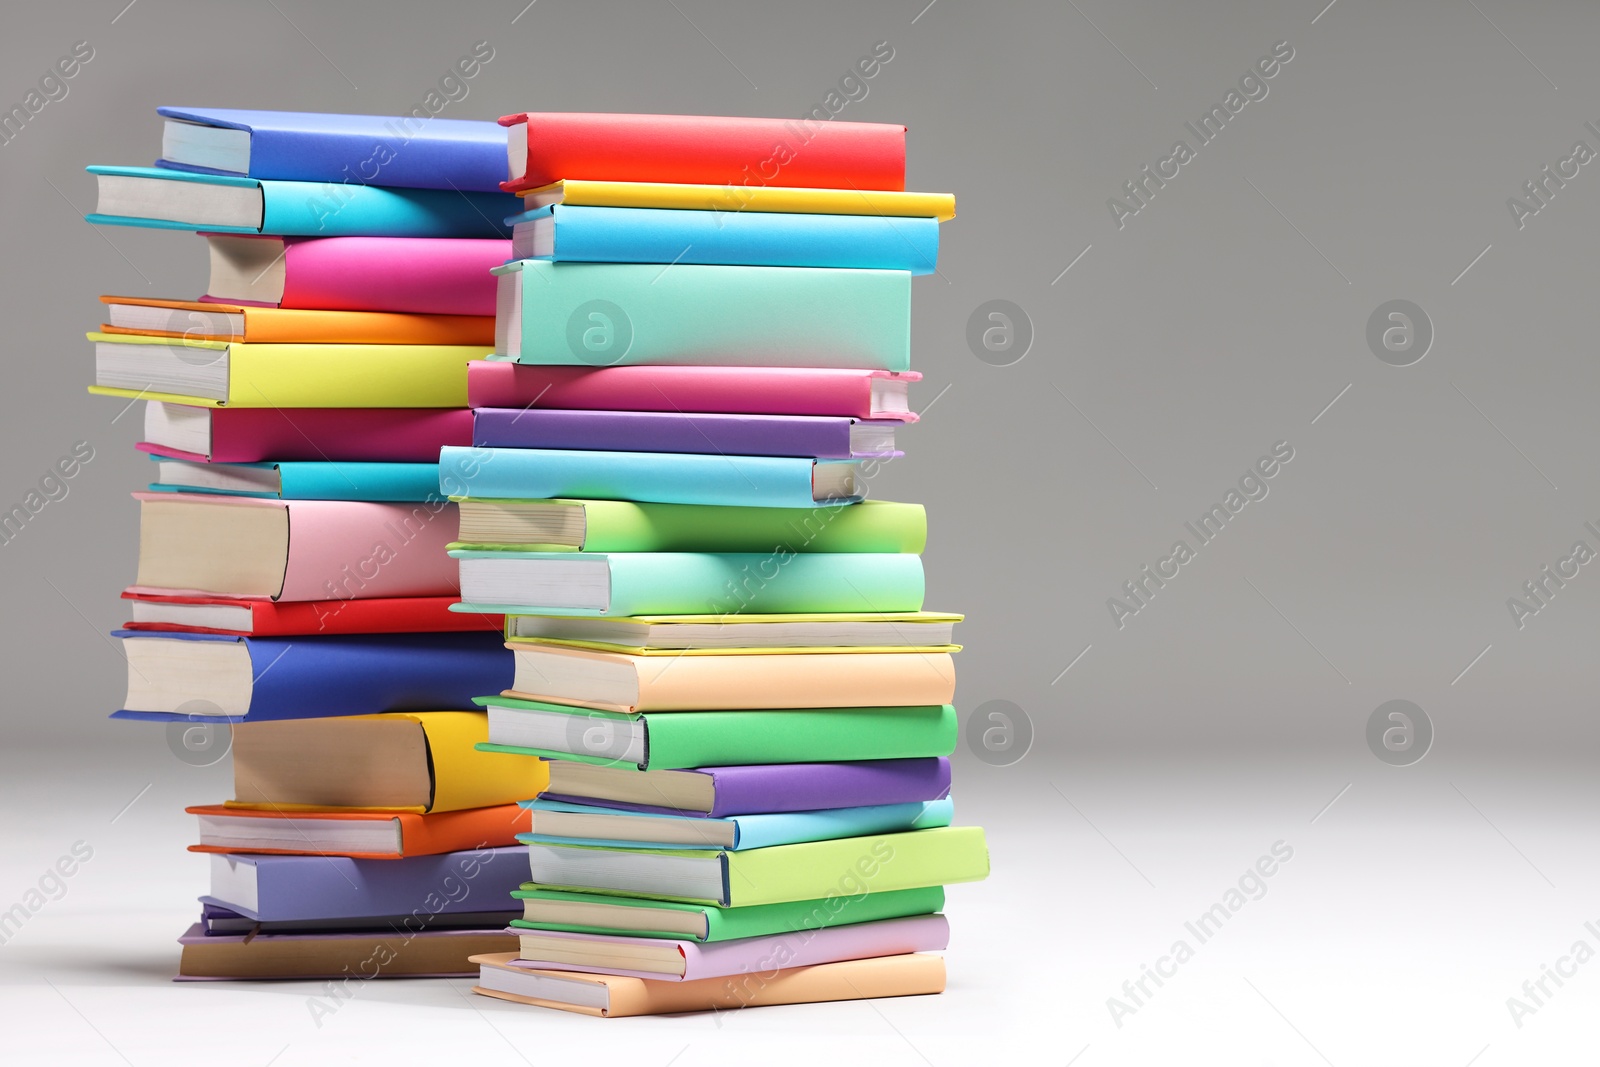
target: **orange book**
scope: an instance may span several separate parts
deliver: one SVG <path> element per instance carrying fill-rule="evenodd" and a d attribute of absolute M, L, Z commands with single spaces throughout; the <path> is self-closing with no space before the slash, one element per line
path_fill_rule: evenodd
<path fill-rule="evenodd" d="M 831 963 L 780 970 L 684 981 L 651 980 L 634 977 L 512 967 L 516 952 L 470 956 L 469 961 L 480 965 L 479 983 L 472 992 L 503 1000 L 603 1017 L 617 1017 L 736 1009 L 754 1006 L 823 1002 L 940 993 L 945 989 L 945 965 L 941 955 L 915 953 Z"/>
<path fill-rule="evenodd" d="M 192 852 L 334 855 L 365 859 L 393 859 L 515 845 L 515 834 L 530 832 L 530 812 L 515 804 L 425 814 L 289 810 L 250 810 L 224 805 L 207 805 L 185 808 L 199 819 L 200 843 L 189 847 Z"/>
<path fill-rule="evenodd" d="M 102 333 L 183 338 L 198 341 L 295 344 L 397 344 L 462 346 L 495 345 L 493 316 L 439 315 L 362 311 L 308 310 L 106 295 L 101 297 L 110 321 L 102 326 Z"/>

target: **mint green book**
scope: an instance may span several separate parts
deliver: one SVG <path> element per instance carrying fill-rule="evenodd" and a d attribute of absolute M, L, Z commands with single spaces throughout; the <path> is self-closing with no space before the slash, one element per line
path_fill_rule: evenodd
<path fill-rule="evenodd" d="M 911 274 L 903 270 L 678 264 L 566 263 L 524 259 L 498 268 L 497 358 L 530 364 L 593 366 L 634 365 L 678 365 L 810 367 L 908 371 Z"/>
<path fill-rule="evenodd" d="M 936 757 L 951 755 L 959 739 L 959 720 L 953 705 L 886 707 L 679 711 L 625 714 L 500 696 L 474 699 L 488 711 L 488 741 L 476 745 L 482 751 L 512 753 L 608 767 L 632 767 L 642 771 L 710 767 Z"/>
<path fill-rule="evenodd" d="M 528 844 L 532 881 L 542 887 L 709 904 L 726 908 L 858 895 L 983 880 L 990 871 L 984 831 L 978 827 L 944 827 L 897 833 L 722 852 L 628 849 L 545 843 Z"/>
<path fill-rule="evenodd" d="M 513 928 L 690 940 L 708 943 L 938 913 L 944 908 L 945 890 L 940 886 L 731 908 L 662 900 L 638 899 L 542 888 L 533 883 L 527 883 L 510 895 L 523 901 L 525 918 L 510 920 Z"/>

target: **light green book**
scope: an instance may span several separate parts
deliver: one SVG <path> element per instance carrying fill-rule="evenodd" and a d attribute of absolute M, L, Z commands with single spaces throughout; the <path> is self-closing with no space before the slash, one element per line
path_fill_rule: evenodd
<path fill-rule="evenodd" d="M 528 844 L 532 880 L 542 887 L 710 904 L 727 908 L 867 894 L 981 880 L 990 872 L 984 831 L 978 827 L 945 827 L 898 833 L 786 845 L 735 852 L 632 849 L 538 843 Z"/>
<path fill-rule="evenodd" d="M 875 269 L 677 264 L 565 263 L 523 259 L 494 269 L 499 281 L 496 357 L 531 364 L 591 366 L 636 365 L 682 365 L 850 368 L 901 371 L 909 370 L 911 272 Z"/>
<path fill-rule="evenodd" d="M 684 902 L 629 898 L 542 888 L 530 882 L 511 894 L 524 902 L 524 918 L 511 920 L 512 927 L 594 934 L 665 938 L 684 938 L 701 942 L 715 942 L 936 913 L 945 907 L 943 886 L 870 893 L 865 896 L 836 896 L 802 901 L 729 908 Z"/>

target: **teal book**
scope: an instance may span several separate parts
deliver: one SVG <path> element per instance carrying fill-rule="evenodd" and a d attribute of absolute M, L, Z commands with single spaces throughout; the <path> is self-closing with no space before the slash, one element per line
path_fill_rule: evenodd
<path fill-rule="evenodd" d="M 151 458 L 159 464 L 158 479 L 148 487 L 156 492 L 181 492 L 260 497 L 289 500 L 343 500 L 373 502 L 414 502 L 438 498 L 438 467 L 437 463 L 297 461 L 242 463 L 197 463 L 152 453 Z"/>
<path fill-rule="evenodd" d="M 496 355 L 519 363 L 580 366 L 685 365 L 870 369 L 899 372 L 909 370 L 910 271 L 844 268 L 620 263 L 561 263 L 522 259 L 494 270 L 499 276 Z"/>
<path fill-rule="evenodd" d="M 506 194 L 433 189 L 390 188 L 352 183 L 282 181 L 154 168 L 95 165 L 86 169 L 99 180 L 97 211 L 85 217 L 92 224 L 185 230 L 197 232 L 327 237 L 340 236 L 503 238 L 510 232 L 499 220 L 520 207 L 520 199 Z"/>
<path fill-rule="evenodd" d="M 601 616 L 764 614 L 921 611 L 926 590 L 921 557 L 907 553 L 796 553 L 782 547 L 766 553 L 701 553 L 679 552 L 598 553 L 451 550 L 449 554 L 458 560 L 462 610 L 475 613 Z"/>
<path fill-rule="evenodd" d="M 837 808 L 814 811 L 738 815 L 717 819 L 645 812 L 620 812 L 616 809 L 539 799 L 519 803 L 532 812 L 532 831 L 516 835 L 522 843 L 558 843 L 658 849 L 728 849 L 734 851 L 780 845 L 949 826 L 953 818 L 953 801 L 948 797 L 933 801 Z"/>
<path fill-rule="evenodd" d="M 810 930 L 941 912 L 945 902 L 943 886 L 833 896 L 802 901 L 728 908 L 663 900 L 630 899 L 609 895 L 542 888 L 531 882 L 510 895 L 523 902 L 524 918 L 510 921 L 517 928 L 664 938 L 685 938 L 701 942 L 716 942 Z"/>
<path fill-rule="evenodd" d="M 826 460 L 788 456 L 735 456 L 716 454 L 447 446 L 441 450 L 439 489 L 444 494 L 483 500 L 537 500 L 563 498 L 738 507 L 778 507 L 802 509 L 858 502 L 865 491 L 858 460 Z"/>

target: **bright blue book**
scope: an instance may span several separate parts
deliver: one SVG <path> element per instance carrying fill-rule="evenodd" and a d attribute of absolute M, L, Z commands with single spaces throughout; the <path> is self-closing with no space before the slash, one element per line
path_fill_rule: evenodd
<path fill-rule="evenodd" d="M 153 453 L 149 457 L 160 465 L 158 479 L 149 485 L 151 491 L 200 493 L 293 500 L 345 500 L 375 502 L 423 502 L 437 497 L 440 488 L 438 463 L 297 461 L 241 463 L 197 463 Z"/>
<path fill-rule="evenodd" d="M 197 173 L 228 174 L 263 179 L 311 182 L 347 182 L 363 185 L 497 193 L 508 176 L 507 131 L 496 122 L 432 117 L 356 115 L 221 108 L 160 107 L 157 112 L 166 119 L 160 167 Z"/>
<path fill-rule="evenodd" d="M 491 500 L 534 500 L 566 498 L 705 505 L 813 508 L 822 503 L 843 504 L 858 501 L 865 495 L 857 461 L 765 456 L 495 448 L 447 446 L 441 450 L 440 483 L 445 495 Z"/>
<path fill-rule="evenodd" d="M 336 182 L 292 182 L 154 168 L 94 165 L 85 169 L 99 180 L 99 199 L 96 212 L 85 217 L 89 223 L 206 232 L 325 237 L 358 236 L 505 238 L 509 231 L 497 221 L 521 202 L 510 194 L 423 189 L 395 189 Z"/>
<path fill-rule="evenodd" d="M 481 614 L 526 614 L 619 617 L 646 615 L 691 615 L 788 614 L 921 611 L 926 589 L 921 557 L 908 553 L 792 553 L 782 546 L 765 553 L 624 552 L 620 553 L 491 551 L 452 548 L 448 554 L 457 560 L 462 602 L 451 609 Z"/>
<path fill-rule="evenodd" d="M 126 707 L 113 713 L 114 718 L 172 722 L 243 722 L 371 714 L 394 711 L 475 710 L 474 696 L 508 688 L 514 679 L 514 658 L 497 632 L 268 637 L 245 637 L 212 633 L 116 630 L 129 665 Z"/>
<path fill-rule="evenodd" d="M 934 218 L 746 212 L 719 212 L 650 208 L 551 205 L 505 219 L 513 234 L 513 259 L 543 259 L 555 262 L 595 262 L 857 268 L 908 271 L 916 276 L 934 272 L 938 247 L 938 220 Z"/>
<path fill-rule="evenodd" d="M 949 826 L 953 819 L 953 801 L 947 797 L 931 801 L 782 813 L 741 815 L 719 818 L 690 817 L 649 812 L 640 812 L 538 799 L 519 803 L 533 812 L 533 832 L 516 835 L 522 843 L 580 844 L 619 848 L 741 850 Z M 569 833 L 540 832 L 541 824 L 573 831 Z M 603 830 L 607 836 L 583 836 Z"/>

